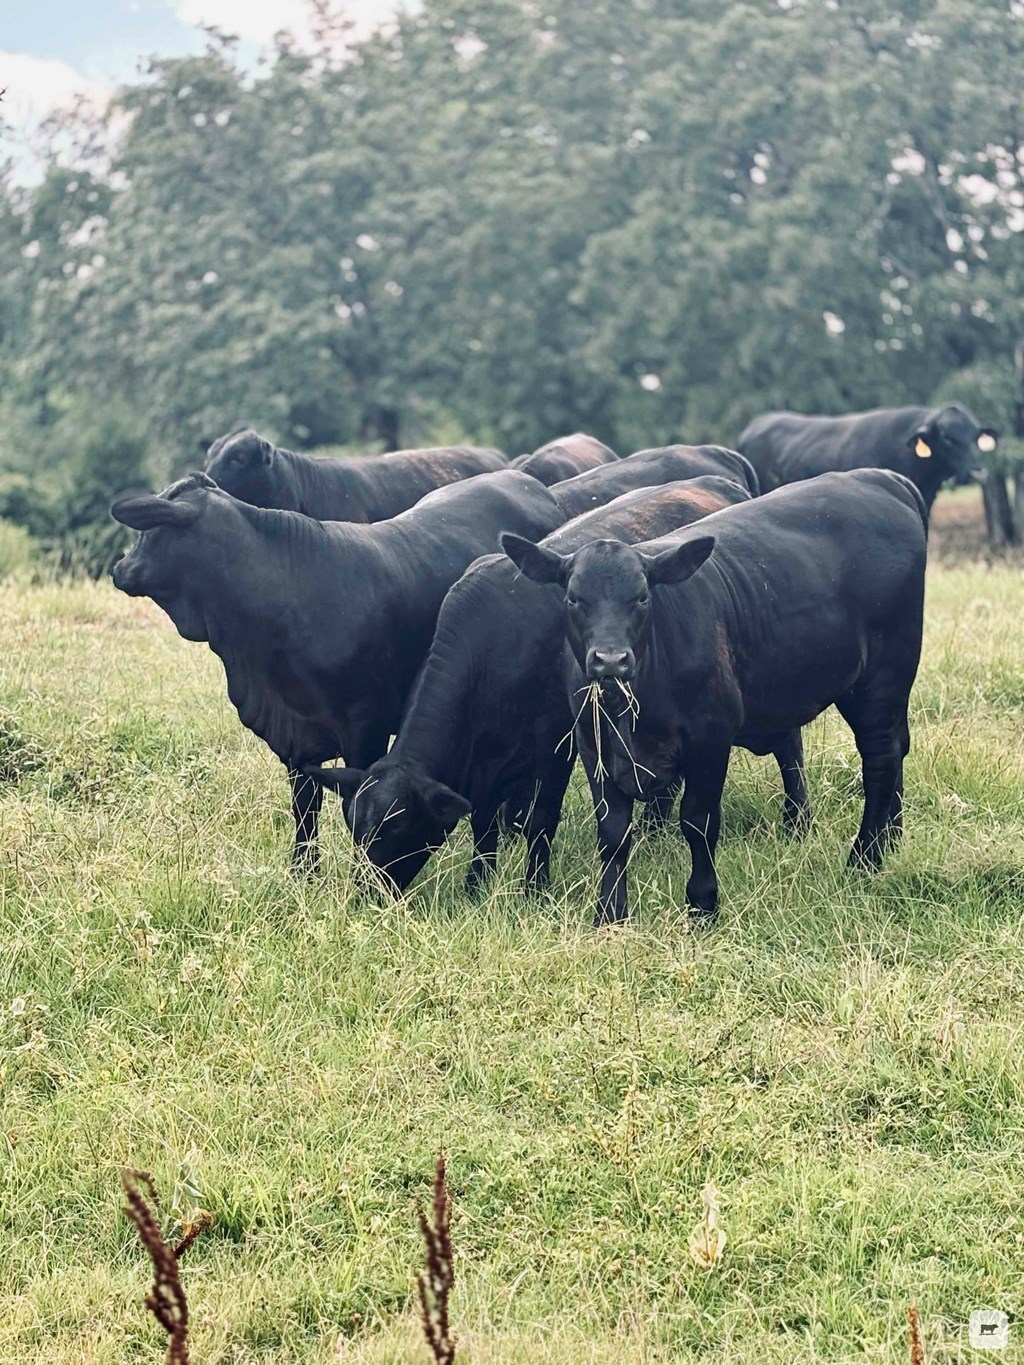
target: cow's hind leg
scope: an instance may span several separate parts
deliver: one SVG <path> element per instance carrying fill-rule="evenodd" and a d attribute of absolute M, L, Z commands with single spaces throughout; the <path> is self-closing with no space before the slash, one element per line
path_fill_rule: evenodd
<path fill-rule="evenodd" d="M 721 824 L 721 799 L 729 762 L 730 750 L 727 744 L 722 747 L 707 748 L 687 755 L 685 767 L 685 786 L 680 808 L 680 828 L 689 845 L 692 867 L 686 890 L 688 903 L 697 916 L 710 921 L 717 912 L 718 888 L 714 860 Z"/>
<path fill-rule="evenodd" d="M 774 755 L 778 764 L 784 788 L 783 830 L 794 838 L 802 838 L 811 827 L 811 812 L 808 799 L 801 729 L 797 728 L 789 733 L 781 744 L 775 748 Z"/>
<path fill-rule="evenodd" d="M 895 846 L 901 841 L 903 830 L 904 761 L 910 749 L 910 735 L 908 722 L 905 714 L 897 734 L 900 754 L 899 758 L 897 779 L 886 825 L 883 834 L 884 847 L 888 849 Z"/>
<path fill-rule="evenodd" d="M 905 723 L 905 711 L 892 697 L 892 689 L 883 686 L 880 678 L 856 690 L 836 704 L 852 729 L 861 758 L 864 795 L 864 807 L 861 825 L 848 858 L 851 866 L 873 869 L 879 868 L 902 811 L 901 781 L 904 735 L 909 744 Z"/>
<path fill-rule="evenodd" d="M 316 779 L 307 776 L 296 769 L 288 768 L 288 774 L 291 790 L 291 805 L 295 828 L 295 840 L 292 858 L 292 869 L 298 872 L 315 872 L 319 864 L 318 831 L 319 815 L 323 799 L 323 787 Z"/>

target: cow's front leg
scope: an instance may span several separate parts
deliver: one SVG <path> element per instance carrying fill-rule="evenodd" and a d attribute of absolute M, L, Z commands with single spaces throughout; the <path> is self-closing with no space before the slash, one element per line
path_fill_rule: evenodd
<path fill-rule="evenodd" d="M 622 922 L 628 915 L 626 875 L 632 840 L 632 821 L 633 801 L 602 774 L 597 773 L 596 756 L 581 742 L 580 750 L 594 805 L 599 855 L 602 866 L 601 885 L 594 923 L 596 927 Z"/>
<path fill-rule="evenodd" d="M 710 922 L 717 912 L 718 890 L 714 859 L 721 825 L 721 799 L 729 762 L 730 750 L 728 744 L 720 747 L 707 747 L 687 755 L 684 792 L 680 808 L 680 828 L 690 848 L 692 868 L 686 891 L 688 903 L 697 916 Z"/>
<path fill-rule="evenodd" d="M 291 789 L 291 805 L 295 828 L 295 839 L 292 857 L 292 869 L 297 872 L 315 872 L 319 866 L 318 829 L 319 815 L 323 798 L 323 786 L 315 779 L 305 775 L 296 768 L 286 765 Z"/>
<path fill-rule="evenodd" d="M 802 838 L 811 828 L 811 814 L 807 791 L 802 736 L 802 731 L 798 728 L 789 733 L 784 741 L 773 752 L 778 764 L 784 788 L 783 827 L 785 832 L 795 838 Z"/>
<path fill-rule="evenodd" d="M 302 763 L 287 764 L 292 797 L 292 811 L 295 824 L 295 844 L 292 860 L 292 870 L 314 872 L 319 868 L 320 855 L 318 843 L 319 816 L 323 800 L 323 785 L 301 772 Z M 344 746 L 345 765 L 365 769 L 386 753 L 390 734 L 387 724 L 368 718 L 355 716 L 347 730 Z M 308 756 L 302 762 L 323 761 L 326 756 L 323 751 Z"/>
<path fill-rule="evenodd" d="M 465 888 L 467 895 L 474 897 L 480 894 L 487 883 L 493 879 L 496 870 L 499 829 L 498 811 L 492 809 L 482 810 L 474 808 L 471 818 L 474 841 L 473 857 L 468 871 Z"/>

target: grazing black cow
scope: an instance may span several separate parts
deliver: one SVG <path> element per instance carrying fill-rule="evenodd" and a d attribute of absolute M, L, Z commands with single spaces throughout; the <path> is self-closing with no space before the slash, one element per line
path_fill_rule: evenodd
<path fill-rule="evenodd" d="M 227 434 L 212 443 L 207 453 L 206 472 L 220 487 L 237 498 L 258 507 L 297 511 L 318 519 L 373 523 L 394 517 L 437 488 L 484 473 L 508 468 L 504 455 L 495 450 L 472 447 L 453 447 L 400 451 L 385 456 L 315 457 L 278 448 L 248 428 Z"/>
<path fill-rule="evenodd" d="M 548 486 L 571 478 L 587 470 L 593 469 L 618 460 L 617 454 L 610 448 L 591 436 L 581 433 L 575 433 L 544 445 L 531 454 L 523 455 L 512 461 L 511 466 L 529 474 Z"/>
<path fill-rule="evenodd" d="M 473 891 L 494 868 L 502 808 L 517 816 L 528 845 L 527 885 L 538 888 L 548 881 L 550 852 L 573 762 L 572 720 L 562 680 L 551 667 L 561 650 L 562 630 L 557 593 L 525 580 L 502 554 L 479 559 L 448 593 L 439 616 L 434 639 L 391 751 L 365 771 L 351 768 L 313 769 L 316 779 L 342 792 L 348 824 L 370 859 L 399 890 L 407 886 L 464 813 L 472 812 L 475 853 L 467 884 Z M 738 485 L 717 477 L 635 491 L 563 527 L 543 542 L 559 553 L 569 552 L 599 535 L 639 541 L 688 523 L 749 496 Z"/>
<path fill-rule="evenodd" d="M 626 872 L 633 800 L 657 794 L 682 776 L 686 782 L 679 818 L 693 858 L 687 900 L 702 916 L 714 915 L 718 896 L 714 857 L 719 831 L 721 795 L 733 744 L 762 755 L 834 703 L 852 728 L 862 760 L 865 806 L 850 861 L 875 866 L 902 823 L 902 762 L 909 748 L 908 701 L 921 650 L 927 511 L 912 483 L 885 470 L 823 475 L 721 512 L 672 539 L 634 547 L 603 540 L 567 556 L 504 536 L 504 549 L 534 581 L 559 584 L 563 590 L 566 681 L 579 715 L 575 735 L 594 799 L 603 868 L 597 922 L 619 921 L 627 914 Z"/>
<path fill-rule="evenodd" d="M 204 474 L 192 474 L 160 494 L 125 498 L 112 507 L 114 517 L 143 534 L 112 572 L 115 585 L 132 596 L 149 596 L 168 614 L 184 639 L 207 642 L 224 664 L 230 697 L 243 724 L 263 739 L 287 767 L 292 786 L 296 861 L 314 862 L 322 787 L 301 775 L 302 766 L 338 756 L 364 767 L 382 755 L 397 727 L 410 688 L 427 651 L 445 592 L 471 562 L 497 545 L 500 532 L 514 525 L 524 536 L 542 537 L 564 520 L 547 490 L 529 476 L 506 470 L 434 491 L 408 512 L 372 526 L 320 522 L 293 512 L 259 509 L 229 496 Z"/>
<path fill-rule="evenodd" d="M 769 413 L 756 417 L 742 433 L 736 445 L 754 466 L 765 491 L 828 472 L 877 467 L 899 472 L 917 485 L 929 512 L 941 485 L 951 479 L 961 485 L 984 474 L 984 456 L 995 449 L 998 434 L 993 428 L 981 427 L 972 414 L 958 404 L 935 408 L 913 407 L 882 409 L 840 417 L 806 416 L 789 412 Z"/>
<path fill-rule="evenodd" d="M 552 493 L 569 518 L 603 505 L 627 491 L 705 476 L 719 476 L 739 484 L 755 497 L 760 490 L 756 474 L 747 460 L 737 453 L 724 447 L 672 445 L 667 447 L 642 450 L 616 462 L 583 473 L 552 486 Z"/>

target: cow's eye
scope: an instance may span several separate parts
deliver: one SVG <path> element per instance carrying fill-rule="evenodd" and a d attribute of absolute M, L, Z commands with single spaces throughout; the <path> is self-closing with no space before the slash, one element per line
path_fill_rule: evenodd
<path fill-rule="evenodd" d="M 568 595 L 566 599 L 567 605 L 571 608 L 577 608 L 580 604 L 580 598 L 570 595 Z"/>

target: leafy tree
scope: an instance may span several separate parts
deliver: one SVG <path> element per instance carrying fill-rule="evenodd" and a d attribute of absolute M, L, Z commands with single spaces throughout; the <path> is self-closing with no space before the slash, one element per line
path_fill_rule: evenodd
<path fill-rule="evenodd" d="M 1024 6 L 1009 0 L 638 0 L 628 7 L 609 0 L 428 0 L 365 41 L 343 44 L 344 25 L 319 4 L 319 42 L 311 52 L 281 44 L 256 72 L 240 69 L 233 40 L 214 34 L 202 56 L 156 61 L 98 123 L 80 111 L 55 126 L 47 175 L 32 191 L 0 179 L 0 463 L 99 509 L 85 470 L 130 449 L 156 483 L 194 462 L 196 440 L 243 420 L 298 448 L 332 444 L 378 448 L 447 437 L 497 441 L 515 454 L 574 427 L 588 429 L 622 451 L 678 439 L 731 441 L 754 412 L 779 407 L 832 412 L 959 397 L 1008 434 L 987 493 L 993 535 L 1019 533 L 1003 477 L 1024 455 Z"/>

